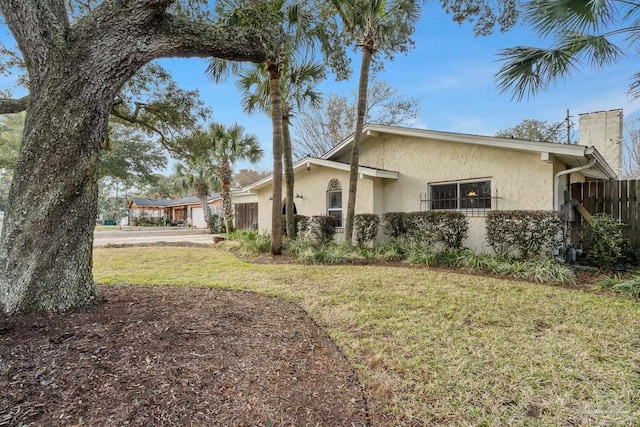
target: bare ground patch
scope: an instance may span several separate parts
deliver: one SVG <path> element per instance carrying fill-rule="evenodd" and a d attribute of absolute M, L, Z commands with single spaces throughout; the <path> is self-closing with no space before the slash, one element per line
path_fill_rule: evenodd
<path fill-rule="evenodd" d="M 0 317 L 0 426 L 26 424 L 54 426 L 85 425 L 217 425 L 250 426 L 293 425 L 359 426 L 368 425 L 367 410 L 362 388 L 344 356 L 324 332 L 298 306 L 252 293 L 173 287 L 104 286 L 99 289 L 109 302 L 86 311 L 55 315 L 33 315 L 14 318 Z"/>

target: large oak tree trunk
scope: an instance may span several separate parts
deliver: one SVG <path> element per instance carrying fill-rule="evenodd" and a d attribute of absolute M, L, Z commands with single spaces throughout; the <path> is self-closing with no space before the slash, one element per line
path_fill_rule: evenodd
<path fill-rule="evenodd" d="M 92 276 L 92 246 L 97 207 L 97 192 L 100 151 L 106 135 L 108 119 L 116 96 L 126 81 L 148 61 L 162 57 L 216 56 L 233 60 L 264 61 L 280 42 L 277 33 L 215 25 L 172 15 L 166 11 L 173 0 L 104 1 L 71 25 L 64 0 L 28 1 L 0 0 L 0 10 L 22 53 L 29 73 L 29 97 L 11 102 L 0 102 L 0 113 L 27 110 L 23 140 L 11 190 L 0 243 L 0 307 L 9 314 L 43 311 L 61 311 L 88 306 L 100 300 Z"/>
<path fill-rule="evenodd" d="M 106 134 L 107 121 L 112 104 L 111 86 L 118 82 L 82 80 L 70 81 L 64 66 L 51 71 L 36 96 L 32 96 L 26 116 L 23 142 L 13 181 L 0 244 L 0 300 L 6 313 L 10 314 L 40 311 L 61 311 L 92 304 L 100 299 L 92 277 L 92 243 L 97 211 L 98 176 L 100 151 Z"/>

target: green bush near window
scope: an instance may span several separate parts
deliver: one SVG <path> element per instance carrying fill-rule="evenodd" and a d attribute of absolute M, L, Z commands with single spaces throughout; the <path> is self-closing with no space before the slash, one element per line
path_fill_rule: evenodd
<path fill-rule="evenodd" d="M 461 249 L 464 241 L 468 236 L 468 222 L 464 213 L 457 211 L 447 211 L 433 210 L 435 211 L 413 212 L 409 213 L 401 212 L 387 213 L 382 215 L 383 232 L 393 241 L 402 241 L 406 240 L 434 246 L 439 245 L 445 249 Z"/>
<path fill-rule="evenodd" d="M 335 219 L 331 216 L 312 216 L 307 231 L 309 237 L 319 244 L 324 245 L 328 244 L 333 238 L 335 234 Z"/>
<path fill-rule="evenodd" d="M 309 224 L 310 218 L 309 216 L 294 214 L 294 222 L 296 230 L 296 235 L 300 235 L 306 232 L 308 228 Z M 284 214 L 282 217 L 282 233 L 285 237 L 287 232 L 285 225 L 286 223 L 286 217 Z"/>
<path fill-rule="evenodd" d="M 391 213 L 384 213 L 381 218 L 383 233 L 393 241 L 399 241 L 407 239 L 413 232 L 411 229 L 413 222 L 409 219 L 410 214 L 405 212 L 393 212 Z"/>
<path fill-rule="evenodd" d="M 596 214 L 592 218 L 585 226 L 582 231 L 582 240 L 586 248 L 587 260 L 589 263 L 603 269 L 609 270 L 619 263 L 622 259 L 626 244 L 625 240 L 621 233 L 623 225 L 607 214 Z"/>
<path fill-rule="evenodd" d="M 434 245 L 441 245 L 445 249 L 462 249 L 463 242 L 468 236 L 468 222 L 465 215 L 461 212 L 455 211 L 437 211 L 417 212 L 409 213 L 408 218 L 411 223 L 408 229 L 411 234 L 412 241 Z"/>
<path fill-rule="evenodd" d="M 375 214 L 359 214 L 354 217 L 355 236 L 358 245 L 363 246 L 373 242 L 377 236 L 380 223 L 380 217 Z"/>
<path fill-rule="evenodd" d="M 550 258 L 558 244 L 557 237 L 561 232 L 561 219 L 558 212 L 537 210 L 516 210 L 512 211 L 492 211 L 487 213 L 486 220 L 487 241 L 498 256 L 526 259 L 537 257 Z"/>
<path fill-rule="evenodd" d="M 298 214 L 294 215 L 294 219 L 296 227 L 297 234 L 301 234 L 307 231 L 309 226 L 310 221 L 310 217 L 309 216 L 301 215 L 296 215 Z"/>

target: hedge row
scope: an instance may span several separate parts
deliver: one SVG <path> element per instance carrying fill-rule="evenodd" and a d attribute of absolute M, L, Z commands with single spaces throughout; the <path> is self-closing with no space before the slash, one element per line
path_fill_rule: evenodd
<path fill-rule="evenodd" d="M 440 246 L 444 249 L 461 249 L 469 233 L 469 223 L 464 213 L 456 211 L 437 211 L 420 212 L 400 212 L 386 213 L 380 216 L 373 214 L 360 214 L 355 216 L 354 227 L 355 239 L 360 246 L 371 243 L 377 236 L 380 225 L 384 234 L 393 241 L 405 241 L 416 242 L 433 246 Z M 562 230 L 560 217 L 557 212 L 547 211 L 526 210 L 522 211 L 492 211 L 487 213 L 486 220 L 487 243 L 498 255 L 524 259 L 535 257 L 551 257 L 559 244 Z M 335 233 L 334 220 L 331 216 L 314 216 L 310 218 L 302 215 L 296 215 L 296 224 L 298 233 L 307 235 L 320 244 L 325 244 L 333 239 Z"/>

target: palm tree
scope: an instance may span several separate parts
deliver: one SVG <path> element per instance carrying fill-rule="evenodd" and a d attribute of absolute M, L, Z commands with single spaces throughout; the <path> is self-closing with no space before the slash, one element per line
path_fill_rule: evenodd
<path fill-rule="evenodd" d="M 201 203 L 204 215 L 205 221 L 209 222 L 210 216 L 210 210 L 207 201 L 208 196 L 219 188 L 217 178 L 218 173 L 217 169 L 208 158 L 192 156 L 185 159 L 185 164 L 177 163 L 174 167 L 174 185 L 178 190 L 190 193 L 194 193 Z"/>
<path fill-rule="evenodd" d="M 531 25 L 538 34 L 545 37 L 550 36 L 555 40 L 550 48 L 542 48 L 519 46 L 502 50 L 499 55 L 505 63 L 497 74 L 498 85 L 502 91 L 513 91 L 514 98 L 521 100 L 525 95 L 532 96 L 538 92 L 547 88 L 559 79 L 568 77 L 584 63 L 599 67 L 613 63 L 625 52 L 610 39 L 626 34 L 630 47 L 638 43 L 640 39 L 640 22 L 638 18 L 640 6 L 637 2 L 617 1 L 563 0 L 535 0 L 524 4 L 525 22 Z M 640 97 L 640 71 L 631 78 L 630 95 L 634 98 Z"/>
<path fill-rule="evenodd" d="M 245 160 L 254 163 L 262 159 L 264 153 L 257 140 L 256 136 L 252 134 L 247 134 L 244 127 L 236 123 L 228 128 L 218 123 L 212 123 L 207 133 L 203 136 L 202 140 L 211 160 L 215 161 L 217 165 L 217 175 L 220 186 L 224 220 L 227 233 L 233 232 L 233 215 L 231 193 L 231 180 L 235 163 Z"/>
<path fill-rule="evenodd" d="M 359 161 L 359 152 L 361 139 L 366 113 L 368 84 L 371 65 L 375 52 L 383 51 L 389 58 L 395 51 L 406 51 L 412 44 L 410 37 L 418 20 L 420 10 L 417 0 L 331 0 L 339 15 L 344 29 L 362 50 L 362 60 L 359 78 L 356 125 L 351 154 L 349 190 L 345 228 L 345 241 L 350 245 L 353 232 Z"/>
<path fill-rule="evenodd" d="M 307 103 L 316 109 L 319 105 L 322 97 L 314 89 L 318 82 L 325 77 L 324 67 L 318 63 L 306 61 L 300 64 L 291 64 L 281 73 L 280 84 L 280 91 L 282 98 L 282 126 L 284 161 L 286 197 L 285 211 L 287 236 L 291 239 L 296 239 L 296 228 L 294 218 L 294 178 L 292 145 L 290 131 L 291 122 L 294 117 Z M 258 108 L 265 112 L 269 112 L 270 86 L 268 77 L 262 64 L 258 64 L 256 67 L 240 71 L 237 85 L 243 94 L 243 105 L 246 111 L 251 112 Z"/>
<path fill-rule="evenodd" d="M 330 52 L 328 38 L 324 37 L 321 26 L 313 24 L 312 15 L 303 6 L 303 2 L 284 0 L 270 0 L 259 2 L 248 0 L 250 8 L 246 9 L 247 1 L 239 0 L 230 0 L 220 6 L 218 11 L 230 23 L 245 26 L 261 25 L 267 22 L 279 24 L 285 37 L 277 52 L 262 65 L 268 77 L 269 97 L 270 104 L 269 109 L 272 122 L 273 181 L 271 246 L 270 250 L 273 255 L 280 255 L 282 248 L 282 223 L 281 219 L 282 201 L 283 116 L 282 97 L 280 91 L 281 74 L 295 53 L 305 47 L 310 49 L 315 41 L 321 40 L 324 52 Z M 212 58 L 206 72 L 216 82 L 220 82 L 230 74 L 236 74 L 242 69 L 243 64 Z M 334 53 L 342 49 L 334 48 L 331 62 L 340 57 Z"/>

